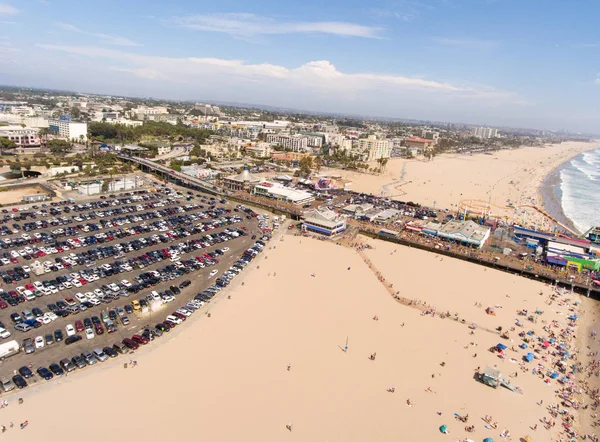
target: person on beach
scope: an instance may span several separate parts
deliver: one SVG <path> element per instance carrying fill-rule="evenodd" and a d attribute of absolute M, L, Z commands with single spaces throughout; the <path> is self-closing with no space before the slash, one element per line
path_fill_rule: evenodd
<path fill-rule="evenodd" d="M 292 429 L 292 424 L 291 422 L 287 424 L 286 427 L 291 433 Z"/>
<path fill-rule="evenodd" d="M 287 367 L 287 371 L 291 371 L 291 363 L 288 363 Z"/>

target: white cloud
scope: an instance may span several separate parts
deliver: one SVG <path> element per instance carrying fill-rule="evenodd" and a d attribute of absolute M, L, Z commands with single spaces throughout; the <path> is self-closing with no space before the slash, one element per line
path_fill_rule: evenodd
<path fill-rule="evenodd" d="M 266 63 L 253 64 L 238 60 L 193 57 L 181 58 L 142 55 L 98 47 L 38 44 L 45 50 L 61 52 L 76 56 L 90 58 L 95 62 L 99 59 L 105 59 L 109 70 L 125 73 L 148 80 L 163 80 L 156 87 L 178 86 L 192 88 L 202 85 L 210 86 L 213 91 L 226 84 L 235 88 L 249 81 L 259 84 L 263 91 L 286 90 L 293 94 L 317 95 L 324 92 L 344 99 L 349 95 L 363 94 L 367 95 L 376 94 L 383 99 L 400 94 L 410 93 L 417 94 L 422 101 L 429 96 L 440 96 L 464 99 L 484 99 L 523 104 L 515 94 L 496 90 L 486 86 L 458 85 L 436 80 L 392 74 L 364 73 L 346 73 L 339 70 L 329 61 L 325 60 L 308 62 L 292 68 Z"/>
<path fill-rule="evenodd" d="M 0 3 L 0 16 L 12 16 L 17 14 L 21 11 L 16 8 L 8 4 L 2 3 Z"/>
<path fill-rule="evenodd" d="M 380 38 L 381 28 L 344 22 L 328 21 L 303 22 L 297 21 L 279 21 L 275 19 L 247 13 L 228 13 L 222 14 L 197 15 L 182 17 L 176 17 L 171 21 L 176 25 L 181 27 L 195 30 L 224 33 L 237 37 L 246 38 L 259 35 L 269 35 L 298 33 L 311 34 L 325 34 L 369 38 Z"/>
<path fill-rule="evenodd" d="M 434 38 L 434 41 L 443 46 L 459 48 L 460 49 L 473 49 L 477 50 L 486 49 L 491 49 L 499 46 L 499 42 L 494 40 L 474 39 L 465 39 L 443 38 Z"/>
<path fill-rule="evenodd" d="M 119 46 L 141 46 L 141 45 L 127 38 L 109 34 L 89 32 L 79 28 L 71 24 L 65 23 L 55 23 L 54 26 L 67 31 L 74 32 L 84 35 L 97 38 L 103 43 Z"/>

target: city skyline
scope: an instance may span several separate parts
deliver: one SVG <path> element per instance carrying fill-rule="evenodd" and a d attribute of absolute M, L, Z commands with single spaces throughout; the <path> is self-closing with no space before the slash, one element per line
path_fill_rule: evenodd
<path fill-rule="evenodd" d="M 600 46 L 591 18 L 600 7 L 587 5 L 583 15 L 582 2 L 572 2 L 568 5 L 522 5 L 514 1 L 479 0 L 451 1 L 446 0 L 377 2 L 377 9 L 354 2 L 321 6 L 315 3 L 280 6 L 267 0 L 249 9 L 235 2 L 200 7 L 184 0 L 170 3 L 131 1 L 124 5 L 110 0 L 100 9 L 64 0 L 49 1 L 29 0 L 0 3 L 0 52 L 5 60 L 0 71 L 0 83 L 92 93 L 181 100 L 243 103 L 327 113 L 435 121 L 461 122 L 476 125 L 522 127 L 596 133 L 600 118 L 596 104 L 600 88 L 600 76 L 593 56 Z M 581 22 L 576 30 L 568 26 L 570 17 Z M 28 24 L 28 34 L 22 35 L 22 24 Z"/>

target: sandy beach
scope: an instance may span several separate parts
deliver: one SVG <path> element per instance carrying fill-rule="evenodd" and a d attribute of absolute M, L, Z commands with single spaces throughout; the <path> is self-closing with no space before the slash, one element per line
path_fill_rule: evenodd
<path fill-rule="evenodd" d="M 442 155 L 431 161 L 392 159 L 388 162 L 386 170 L 382 174 L 374 175 L 331 169 L 325 169 L 320 173 L 341 176 L 352 183 L 346 189 L 407 201 L 413 201 L 422 204 L 441 208 L 456 209 L 462 200 L 479 200 L 485 203 L 490 202 L 498 206 L 505 206 L 509 202 L 515 205 L 524 204 L 531 204 L 543 207 L 543 200 L 538 189 L 545 177 L 557 167 L 569 159 L 584 151 L 600 147 L 600 143 L 566 142 L 561 144 L 549 145 L 543 148 L 531 147 L 501 151 L 492 154 L 460 155 Z"/>
<path fill-rule="evenodd" d="M 528 323 L 525 329 L 543 333 L 541 328 L 555 319 L 562 327 L 575 301 L 588 301 L 570 293 L 547 306 L 550 289 L 536 282 L 432 254 L 377 241 L 364 252 L 322 241 L 288 235 L 272 244 L 229 289 L 208 306 L 211 316 L 198 312 L 185 324 L 135 354 L 136 367 L 123 368 L 128 356 L 7 397 L 10 406 L 0 410 L 0 425 L 14 424 L 3 437 L 15 441 L 72 439 L 85 435 L 87 441 L 105 440 L 108 433 L 121 440 L 160 440 L 173 438 L 224 441 L 423 441 L 494 438 L 501 441 L 500 432 L 508 429 L 514 441 L 529 434 L 535 440 L 551 441 L 561 426 L 546 431 L 540 420 L 548 415 L 544 407 L 554 401 L 555 380 L 550 386 L 529 372 L 535 361 L 523 372 L 519 369 L 522 353 L 516 333 L 510 332 L 513 341 L 500 339 L 496 326 L 512 327 L 517 309 L 544 310 L 537 324 Z M 519 372 L 511 381 L 523 390 L 523 394 L 488 387 L 473 379 L 477 367 L 496 366 L 507 376 Z M 423 309 L 402 305 L 389 294 L 389 283 L 404 296 L 434 304 L 439 312 L 459 313 L 468 323 L 421 314 Z M 501 341 L 509 347 L 505 360 L 487 350 Z M 387 278 L 387 289 L 366 262 L 365 257 Z M 498 428 L 486 429 L 482 418 L 490 414 Z M 487 315 L 484 308 L 495 305 L 496 316 Z M 439 426 L 447 425 L 451 435 L 440 434 Z M 468 423 L 457 421 L 455 414 L 468 417 Z M 475 425 L 474 433 L 465 432 L 465 425 Z M 29 425 L 21 431 L 18 425 L 27 419 Z M 478 323 L 473 335 L 467 324 Z M 16 404 L 19 396 L 25 398 L 22 405 Z"/>

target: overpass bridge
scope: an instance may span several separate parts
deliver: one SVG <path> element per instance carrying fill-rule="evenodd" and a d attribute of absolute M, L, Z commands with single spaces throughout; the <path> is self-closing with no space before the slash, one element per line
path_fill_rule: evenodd
<path fill-rule="evenodd" d="M 214 195 L 221 196 L 225 194 L 215 186 L 213 186 L 195 177 L 178 172 L 149 160 L 118 152 L 117 157 L 123 161 L 127 161 L 136 165 L 144 172 L 148 172 L 153 173 L 178 185 L 189 188 L 193 190 L 205 192 Z"/>

